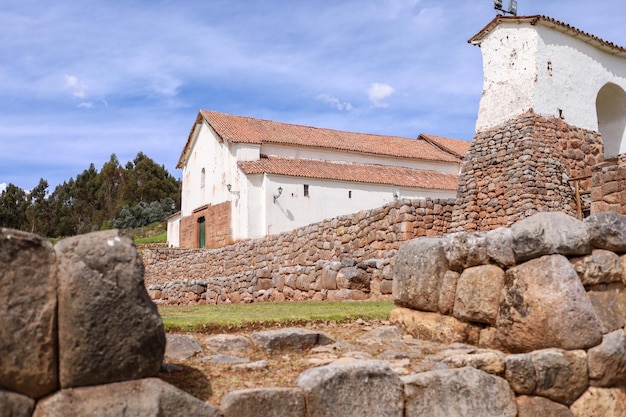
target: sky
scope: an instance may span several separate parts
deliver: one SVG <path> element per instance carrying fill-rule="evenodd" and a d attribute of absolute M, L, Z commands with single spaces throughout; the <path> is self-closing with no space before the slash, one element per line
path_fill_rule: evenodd
<path fill-rule="evenodd" d="M 175 167 L 199 109 L 332 129 L 415 138 L 421 133 L 472 140 L 482 88 L 482 60 L 479 48 L 466 42 L 496 16 L 492 0 L 152 0 L 54 0 L 3 0 L 0 4 L 0 192 L 9 182 L 28 191 L 43 178 L 49 182 L 49 191 L 93 165 L 99 170 L 114 152 L 123 166 L 141 151 L 179 178 L 182 172 Z M 622 0 L 518 0 L 518 15 L 545 14 L 619 45 L 626 45 L 626 7 Z"/>

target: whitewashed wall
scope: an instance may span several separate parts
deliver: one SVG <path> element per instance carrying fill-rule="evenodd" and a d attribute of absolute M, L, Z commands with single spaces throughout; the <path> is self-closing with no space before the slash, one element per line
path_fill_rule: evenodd
<path fill-rule="evenodd" d="M 483 56 L 484 84 L 475 131 L 481 132 L 513 118 L 531 109 L 544 116 L 562 117 L 569 125 L 601 132 L 603 127 L 598 125 L 597 104 L 598 93 L 608 83 L 612 83 L 626 91 L 626 59 L 603 51 L 570 35 L 546 26 L 503 22 L 483 40 L 480 46 Z M 626 141 L 622 141 L 625 133 L 613 128 L 607 136 L 620 135 L 616 140 L 623 143 L 615 146 L 622 152 L 626 150 Z"/>

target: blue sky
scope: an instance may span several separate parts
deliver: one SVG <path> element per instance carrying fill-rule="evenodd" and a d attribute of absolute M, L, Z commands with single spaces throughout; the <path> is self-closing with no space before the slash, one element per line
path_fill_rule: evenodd
<path fill-rule="evenodd" d="M 51 188 L 79 174 L 93 162 L 98 170 L 115 152 L 123 166 L 141 150 L 177 177 L 181 176 L 175 166 L 199 108 L 279 121 L 360 132 L 416 137 L 420 132 L 471 140 L 482 88 L 482 62 L 479 48 L 466 42 L 495 16 L 492 0 L 236 0 L 125 0 L 54 0 L 2 0 L 0 8 L 0 191 L 8 182 L 30 191 L 43 177 Z M 626 45 L 626 11 L 623 0 L 588 1 L 578 0 L 518 0 L 519 15 L 545 14 L 620 45 Z"/>

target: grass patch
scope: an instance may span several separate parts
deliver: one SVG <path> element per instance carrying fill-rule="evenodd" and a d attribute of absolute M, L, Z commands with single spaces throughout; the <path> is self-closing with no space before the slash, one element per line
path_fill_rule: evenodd
<path fill-rule="evenodd" d="M 147 237 L 137 238 L 135 238 L 135 244 L 145 244 L 166 243 L 167 241 L 167 232 L 162 232 L 162 233 L 155 235 Z"/>
<path fill-rule="evenodd" d="M 218 329 L 222 331 L 237 330 L 252 328 L 258 328 L 270 325 L 292 325 L 310 322 L 334 322 L 338 323 L 359 319 L 388 319 L 394 305 L 391 301 L 375 302 L 371 301 L 357 302 L 321 302 L 308 301 L 304 302 L 288 302 L 237 304 L 202 305 L 194 306 L 160 306 L 159 311 L 167 331 L 175 331 L 212 332 Z"/>

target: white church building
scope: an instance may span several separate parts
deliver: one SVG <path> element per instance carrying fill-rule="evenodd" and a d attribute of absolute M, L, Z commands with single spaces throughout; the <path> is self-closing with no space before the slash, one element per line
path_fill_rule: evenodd
<path fill-rule="evenodd" d="M 455 198 L 460 164 L 471 142 L 422 134 L 416 139 L 339 131 L 231 115 L 213 111 L 200 110 L 177 164 L 182 171 L 182 188 L 181 211 L 168 219 L 168 246 L 173 247 L 219 247 L 241 240 L 285 232 L 301 226 L 342 215 L 379 207 L 400 198 Z"/>

